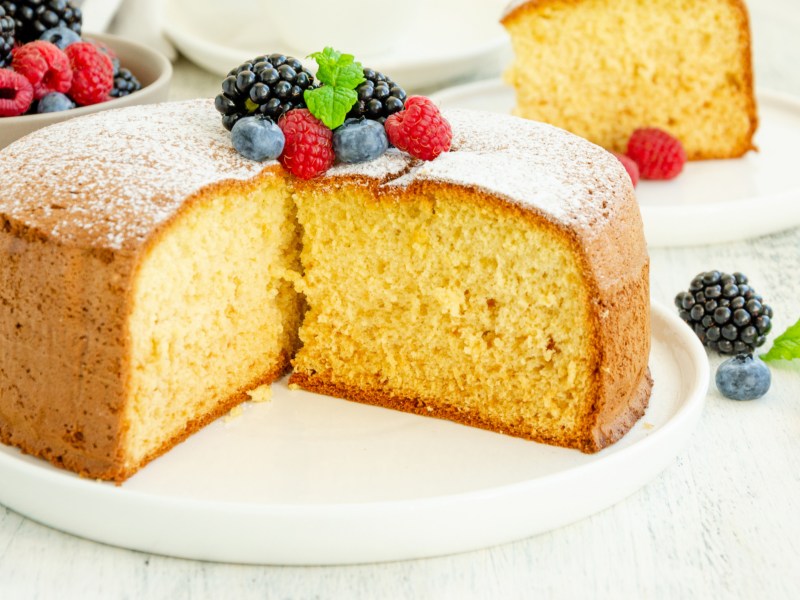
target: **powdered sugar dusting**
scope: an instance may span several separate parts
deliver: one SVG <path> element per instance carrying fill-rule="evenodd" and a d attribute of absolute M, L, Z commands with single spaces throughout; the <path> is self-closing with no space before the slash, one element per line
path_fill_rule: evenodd
<path fill-rule="evenodd" d="M 116 249 L 136 247 L 161 223 L 173 215 L 188 195 L 211 183 L 226 179 L 247 180 L 261 171 L 264 165 L 243 159 L 232 149 L 229 133 L 223 128 L 210 100 L 195 100 L 185 102 L 133 107 L 99 113 L 71 120 L 36 132 L 12 144 L 3 151 L 0 163 L 0 212 L 63 242 Z"/>
<path fill-rule="evenodd" d="M 383 181 L 399 176 L 407 170 L 413 161 L 409 155 L 394 148 L 391 148 L 376 160 L 353 164 L 337 164 L 326 173 L 326 177 L 337 177 L 358 176 Z"/>
<path fill-rule="evenodd" d="M 469 186 L 543 213 L 566 226 L 578 228 L 588 235 L 596 233 L 612 218 L 616 202 L 610 200 L 631 184 L 624 169 L 617 159 L 603 149 L 579 137 L 552 126 L 509 116 L 463 110 L 451 110 L 444 113 L 451 124 L 454 134 L 451 151 L 395 180 L 391 185 L 408 185 L 416 181 L 436 181 Z"/>
<path fill-rule="evenodd" d="M 253 162 L 237 155 L 210 99 L 109 110 L 38 131 L 14 143 L 0 153 L 0 213 L 63 243 L 89 247 L 133 250 L 143 243 L 158 225 L 171 218 L 191 194 L 208 185 L 226 180 L 248 180 L 276 162 Z M 614 213 L 613 198 L 630 183 L 622 166 L 612 155 L 582 139 L 553 127 L 508 116 L 470 111 L 446 111 L 454 132 L 452 149 L 431 162 L 420 162 L 393 148 L 378 160 L 356 165 L 336 165 L 321 179 L 358 176 L 391 186 L 402 186 L 418 181 L 438 181 L 475 188 L 544 213 L 564 225 L 582 230 L 588 236 L 598 235 Z"/>

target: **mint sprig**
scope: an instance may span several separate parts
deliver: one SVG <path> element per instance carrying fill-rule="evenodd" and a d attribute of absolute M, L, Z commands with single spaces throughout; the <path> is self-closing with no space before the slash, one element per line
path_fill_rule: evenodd
<path fill-rule="evenodd" d="M 357 101 L 358 97 L 355 88 L 365 80 L 362 65 L 354 59 L 353 55 L 341 53 L 327 46 L 322 52 L 316 52 L 309 55 L 318 63 L 317 79 L 324 85 L 314 89 L 307 89 L 304 93 L 304 99 L 310 112 L 330 129 L 334 129 L 343 123 L 348 112 Z"/>
<path fill-rule="evenodd" d="M 781 360 L 790 360 L 800 358 L 800 318 L 795 324 L 791 326 L 782 334 L 775 339 L 771 348 L 767 353 L 760 356 L 764 361 Z"/>

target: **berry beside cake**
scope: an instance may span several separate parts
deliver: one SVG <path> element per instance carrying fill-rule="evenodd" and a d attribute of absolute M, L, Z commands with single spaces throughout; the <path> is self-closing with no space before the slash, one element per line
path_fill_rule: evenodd
<path fill-rule="evenodd" d="M 611 154 L 563 130 L 514 117 L 459 110 L 442 114 L 426 98 L 412 97 L 359 67 L 329 80 L 308 89 L 274 120 L 255 102 L 250 68 L 231 75 L 238 94 L 220 98 L 107 111 L 40 130 L 4 149 L 0 163 L 0 283 L 0 440 L 86 476 L 120 481 L 247 397 L 247 392 L 293 369 L 289 384 L 316 392 L 458 422 L 592 453 L 620 439 L 644 412 L 650 395 L 648 261 L 640 216 L 627 172 Z M 358 105 L 365 81 L 383 105 Z M 351 106 L 327 111 L 331 95 L 351 98 Z M 259 57 L 257 72 L 276 68 L 267 57 Z"/>
<path fill-rule="evenodd" d="M 615 152 L 625 152 L 628 139 L 638 127 L 660 128 L 680 139 L 689 160 L 738 157 L 754 148 L 752 138 L 757 127 L 756 104 L 754 99 L 749 18 L 743 0 L 650 0 L 516 0 L 508 6 L 501 21 L 510 34 L 515 58 L 505 77 L 516 90 L 516 115 L 557 125 Z"/>

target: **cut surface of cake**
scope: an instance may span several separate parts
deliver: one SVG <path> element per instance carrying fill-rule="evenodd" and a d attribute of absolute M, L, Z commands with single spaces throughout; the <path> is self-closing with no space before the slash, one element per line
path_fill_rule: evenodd
<path fill-rule="evenodd" d="M 286 174 L 277 163 L 256 163 L 237 156 L 209 101 L 192 101 L 98 113 L 37 132 L 3 150 L 0 166 L 0 252 L 0 440 L 83 475 L 121 481 L 199 428 L 248 398 L 247 392 L 278 378 L 294 364 L 291 382 L 309 390 L 437 417 L 592 453 L 619 439 L 643 413 L 650 395 L 648 261 L 640 217 L 628 177 L 614 157 L 586 141 L 550 126 L 498 115 L 455 111 L 447 114 L 454 131 L 452 150 L 425 164 L 393 149 L 370 164 L 336 166 L 324 176 L 305 183 Z"/>
<path fill-rule="evenodd" d="M 756 103 L 754 99 L 749 16 L 742 0 L 516 0 L 507 7 L 501 21 L 511 36 L 514 58 L 505 78 L 516 89 L 516 115 L 560 126 L 615 152 L 624 152 L 631 133 L 639 127 L 659 127 L 681 140 L 689 160 L 738 157 L 754 148 L 752 140 L 757 126 Z"/>

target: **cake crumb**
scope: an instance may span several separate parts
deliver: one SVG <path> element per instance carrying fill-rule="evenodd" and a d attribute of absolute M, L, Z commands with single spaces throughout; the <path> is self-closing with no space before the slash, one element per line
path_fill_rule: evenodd
<path fill-rule="evenodd" d="M 251 402 L 258 403 L 268 402 L 272 399 L 273 395 L 272 389 L 269 384 L 265 384 L 246 392 Z"/>
<path fill-rule="evenodd" d="M 229 423 L 239 417 L 243 414 L 243 409 L 241 405 L 237 405 L 230 410 L 229 414 L 224 417 L 225 423 Z"/>
<path fill-rule="evenodd" d="M 651 423 L 647 422 L 644 422 L 643 424 L 643 428 L 647 430 L 651 430 L 655 428 L 655 425 Z"/>
<path fill-rule="evenodd" d="M 288 386 L 289 390 L 293 391 L 297 391 L 303 389 L 298 384 L 294 383 L 289 383 Z"/>

